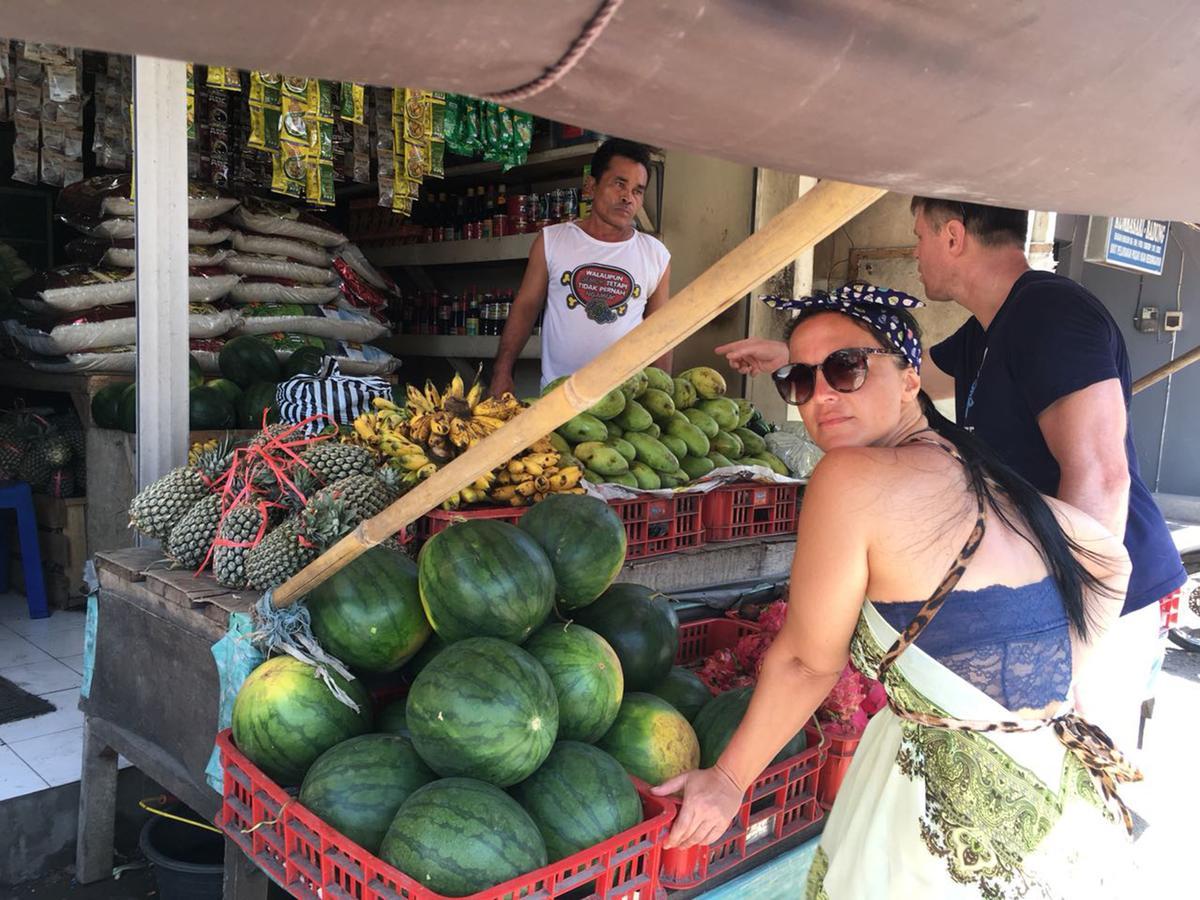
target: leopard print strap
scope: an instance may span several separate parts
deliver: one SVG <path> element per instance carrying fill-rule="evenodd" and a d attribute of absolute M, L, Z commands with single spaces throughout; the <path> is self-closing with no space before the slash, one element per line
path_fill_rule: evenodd
<path fill-rule="evenodd" d="M 888 691 L 888 705 L 898 717 L 929 727 L 984 733 L 1009 733 L 1030 732 L 1051 726 L 1060 742 L 1075 755 L 1097 781 L 1106 800 L 1115 805 L 1128 832 L 1132 835 L 1133 825 L 1130 811 L 1117 793 L 1117 782 L 1134 782 L 1142 780 L 1142 773 L 1124 757 L 1104 731 L 1073 712 L 1048 718 L 993 721 L 953 719 L 905 709 L 899 706 Z M 986 527 L 986 498 L 978 491 L 976 523 L 958 556 L 935 591 L 916 614 L 885 655 L 879 667 L 879 679 L 883 680 L 887 671 L 904 650 L 913 644 L 942 606 L 961 578 L 967 565 L 981 543 Z M 915 437 L 904 443 L 920 441 L 940 448 L 965 465 L 965 461 L 956 450 L 931 439 Z"/>

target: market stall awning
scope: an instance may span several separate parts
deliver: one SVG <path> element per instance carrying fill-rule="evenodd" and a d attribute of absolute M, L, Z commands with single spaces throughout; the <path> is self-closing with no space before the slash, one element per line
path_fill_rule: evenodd
<path fill-rule="evenodd" d="M 1190 220 L 1200 217 L 1200 94 L 1194 49 L 1200 36 L 1200 5 L 1176 0 L 1068 0 L 1010 3 L 891 0 L 627 0 L 579 63 L 560 82 L 520 105 L 537 114 L 665 146 L 770 167 L 908 192 L 936 193 L 1024 207 Z M 478 95 L 506 90 L 536 78 L 559 59 L 592 18 L 601 0 L 523 0 L 363 3 L 323 0 L 214 0 L 203 3 L 150 3 L 140 0 L 6 0 L 1 30 L 11 37 L 386 85 L 418 86 Z"/>

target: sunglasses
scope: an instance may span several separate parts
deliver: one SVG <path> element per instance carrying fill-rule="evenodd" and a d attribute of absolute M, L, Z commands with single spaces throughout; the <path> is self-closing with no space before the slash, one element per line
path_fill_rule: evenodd
<path fill-rule="evenodd" d="M 784 402 L 798 406 L 808 402 L 815 392 L 816 372 L 820 370 L 831 388 L 842 393 L 850 393 L 859 390 L 865 382 L 868 370 L 868 357 L 873 355 L 894 356 L 904 356 L 899 350 L 860 347 L 839 349 L 828 355 L 823 362 L 813 365 L 798 363 L 787 365 L 772 373 L 772 379 Z"/>

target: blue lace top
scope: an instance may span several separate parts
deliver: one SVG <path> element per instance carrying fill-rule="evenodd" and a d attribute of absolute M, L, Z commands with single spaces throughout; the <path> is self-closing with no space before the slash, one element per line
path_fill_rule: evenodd
<path fill-rule="evenodd" d="M 1017 587 L 995 585 L 975 590 L 952 590 L 942 608 L 920 635 L 915 644 L 946 667 L 1010 710 L 1037 709 L 1066 698 L 1071 683 L 1072 661 L 1068 621 L 1060 593 L 1054 581 L 1049 577 L 1038 582 Z M 900 632 L 923 606 L 923 602 L 874 603 L 876 609 L 891 626 Z"/>

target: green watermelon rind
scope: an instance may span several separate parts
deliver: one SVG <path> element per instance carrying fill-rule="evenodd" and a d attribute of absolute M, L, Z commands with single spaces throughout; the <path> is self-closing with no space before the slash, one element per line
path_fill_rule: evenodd
<path fill-rule="evenodd" d="M 522 647 L 540 662 L 553 682 L 559 705 L 558 740 L 592 742 L 602 737 L 616 719 L 624 693 L 624 680 L 618 657 L 609 644 L 598 634 L 578 624 L 547 623 L 530 637 Z"/>
<path fill-rule="evenodd" d="M 664 699 L 677 709 L 694 725 L 697 716 L 704 706 L 713 699 L 713 695 L 709 689 L 693 671 L 677 666 L 673 666 L 666 677 L 650 692 Z"/>
<path fill-rule="evenodd" d="M 612 727 L 595 745 L 617 759 L 628 772 L 651 785 L 661 784 L 673 777 L 698 767 L 700 762 L 700 746 L 695 732 L 684 716 L 663 699 L 652 694 L 635 692 L 626 694 L 619 714 Z"/>
<path fill-rule="evenodd" d="M 399 807 L 416 789 L 435 780 L 437 776 L 425 764 L 407 738 L 393 734 L 365 734 L 337 744 L 318 757 L 306 774 L 299 793 L 299 802 L 328 824 L 372 853 L 376 853 Z"/>
<path fill-rule="evenodd" d="M 336 698 L 322 679 L 315 676 L 316 669 L 289 656 L 277 656 L 262 662 L 246 679 L 236 697 L 231 719 L 234 739 L 240 751 L 280 785 L 299 784 L 310 766 L 322 753 L 343 741 L 369 731 L 371 726 L 370 699 L 360 681 L 348 681 L 332 671 L 331 676 L 359 707 L 358 713 Z"/>
<path fill-rule="evenodd" d="M 498 638 L 482 637 L 462 640 L 444 649 L 421 671 L 410 688 L 406 708 L 407 723 L 415 748 L 430 767 L 444 777 L 466 776 L 506 787 L 525 779 L 541 765 L 555 743 L 558 729 L 558 701 L 552 681 L 539 662 L 522 648 Z"/>
<path fill-rule="evenodd" d="M 559 741 L 541 767 L 530 777 L 509 791 L 532 818 L 544 838 L 549 859 L 556 861 L 609 839 L 642 822 L 642 806 L 636 788 L 621 764 L 609 754 L 590 744 L 574 741 Z"/>
<path fill-rule="evenodd" d="M 420 601 L 416 564 L 399 551 L 387 546 L 376 546 L 341 569 L 306 596 L 313 634 L 324 649 L 343 662 L 358 670 L 375 673 L 390 672 L 400 668 L 421 649 L 431 632 Z"/>
<path fill-rule="evenodd" d="M 386 862 L 404 872 L 424 888 L 451 898 L 470 895 L 547 865 L 548 860 L 542 835 L 529 815 L 512 797 L 493 785 L 469 778 L 446 778 L 418 789 L 402 804 L 383 841 L 379 856 Z"/>
<path fill-rule="evenodd" d="M 538 543 L 551 563 L 556 581 L 559 610 L 573 610 L 593 603 L 612 583 L 626 561 L 627 537 L 624 525 L 611 506 L 597 498 L 584 495 L 552 494 L 528 510 L 519 521 L 519 527 Z"/>
<path fill-rule="evenodd" d="M 420 597 L 428 619 L 435 631 L 448 643 L 476 636 L 491 636 L 520 644 L 546 620 L 554 605 L 555 585 L 553 569 L 544 552 L 531 537 L 512 524 L 486 520 L 473 520 L 455 524 L 427 540 L 418 557 Z"/>
<path fill-rule="evenodd" d="M 645 586 L 619 582 L 612 585 L 594 603 L 568 614 L 573 620 L 598 633 L 610 644 L 620 659 L 627 691 L 649 691 L 658 685 L 669 673 L 678 649 L 678 620 L 667 597 Z"/>

